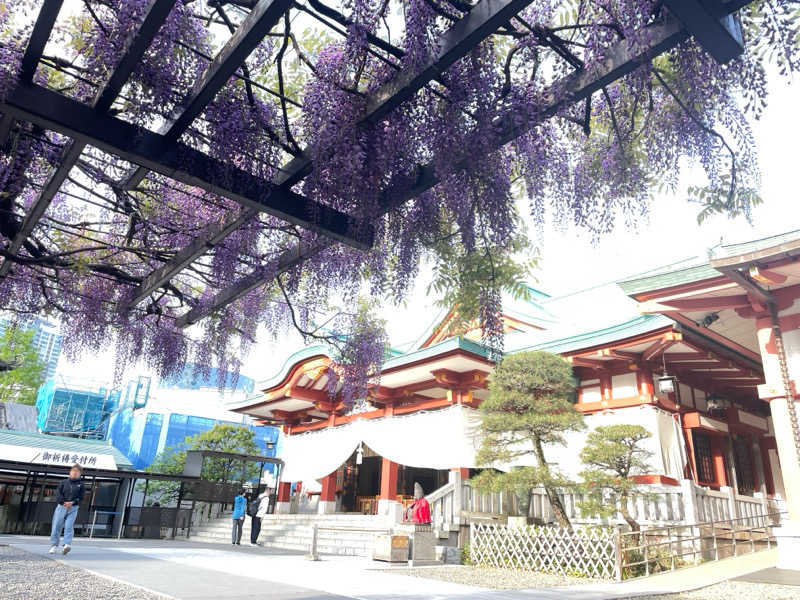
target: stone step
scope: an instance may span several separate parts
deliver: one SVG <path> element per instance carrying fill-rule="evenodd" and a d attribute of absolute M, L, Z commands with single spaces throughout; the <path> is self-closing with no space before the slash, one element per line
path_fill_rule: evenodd
<path fill-rule="evenodd" d="M 320 515 L 311 514 L 293 515 L 278 514 L 280 515 L 266 515 L 262 519 L 259 543 L 266 547 L 307 552 L 310 548 L 312 537 L 312 528 L 315 524 L 319 529 L 317 535 L 317 546 L 319 554 L 326 554 L 350 556 L 371 556 L 375 535 L 386 531 L 394 525 L 388 519 L 370 515 L 350 514 Z M 232 525 L 231 513 L 229 512 L 192 530 L 191 539 L 195 541 L 223 544 L 230 544 Z M 252 520 L 248 517 L 243 524 L 243 540 L 248 544 Z"/>

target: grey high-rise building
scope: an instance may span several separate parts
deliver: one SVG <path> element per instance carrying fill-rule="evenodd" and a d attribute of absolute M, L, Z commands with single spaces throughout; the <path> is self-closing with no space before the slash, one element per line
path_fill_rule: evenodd
<path fill-rule="evenodd" d="M 62 346 L 62 337 L 56 324 L 37 317 L 30 317 L 18 322 L 17 326 L 27 330 L 34 330 L 33 344 L 40 359 L 45 364 L 45 378 L 50 380 L 55 374 Z M 4 333 L 7 327 L 14 325 L 10 319 L 0 317 L 0 336 Z"/>

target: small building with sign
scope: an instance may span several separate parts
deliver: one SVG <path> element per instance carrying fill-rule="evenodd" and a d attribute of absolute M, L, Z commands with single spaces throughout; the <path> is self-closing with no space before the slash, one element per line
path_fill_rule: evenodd
<path fill-rule="evenodd" d="M 16 532 L 31 531 L 31 526 L 43 534 L 55 507 L 55 495 L 56 487 L 71 465 L 76 463 L 82 465 L 86 471 L 87 488 L 90 492 L 90 503 L 84 503 L 79 512 L 78 523 L 87 523 L 90 509 L 116 513 L 119 504 L 124 503 L 125 489 L 124 479 L 114 474 L 131 471 L 133 467 L 128 458 L 107 442 L 11 430 L 0 430 L 0 532 Z"/>

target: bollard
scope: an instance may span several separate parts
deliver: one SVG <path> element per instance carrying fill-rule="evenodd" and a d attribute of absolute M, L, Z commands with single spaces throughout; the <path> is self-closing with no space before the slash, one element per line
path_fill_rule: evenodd
<path fill-rule="evenodd" d="M 316 561 L 320 560 L 317 547 L 318 537 L 318 525 L 313 523 L 312 528 L 312 532 L 310 545 L 309 552 L 306 556 L 306 560 Z"/>

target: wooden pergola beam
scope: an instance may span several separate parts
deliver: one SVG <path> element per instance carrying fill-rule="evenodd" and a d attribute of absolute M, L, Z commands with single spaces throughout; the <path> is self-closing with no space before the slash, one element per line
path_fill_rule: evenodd
<path fill-rule="evenodd" d="M 292 5 L 293 0 L 260 0 L 222 48 L 186 97 L 159 130 L 164 137 L 165 142 L 176 142 L 228 81 L 235 72 Z M 146 175 L 147 169 L 141 166 L 129 175 L 123 185 L 124 189 L 134 189 Z"/>
<path fill-rule="evenodd" d="M 19 76 L 20 80 L 28 82 L 32 80 L 41 57 L 63 4 L 63 0 L 46 0 L 43 4 L 38 15 L 21 62 Z"/>
<path fill-rule="evenodd" d="M 21 81 L 31 81 L 34 75 L 44 49 L 54 26 L 64 0 L 54 0 L 50 2 L 45 2 L 39 12 L 21 62 L 19 77 Z M 4 112 L 0 121 L 0 150 L 6 146 L 14 121 L 13 115 Z"/>
<path fill-rule="evenodd" d="M 469 13 L 442 35 L 439 52 L 423 68 L 401 70 L 396 76 L 368 97 L 366 111 L 360 124 L 374 123 L 412 97 L 423 87 L 438 77 L 456 61 L 464 56 L 478 43 L 493 33 L 501 25 L 531 2 L 531 0 L 481 0 Z M 218 243 L 232 231 L 240 226 L 253 214 L 246 211 L 212 233 L 214 243 L 196 240 L 180 251 L 176 257 L 149 275 L 145 281 L 135 291 L 129 305 L 136 304 L 168 281 L 189 264 L 204 254 L 210 246 Z M 307 153 L 303 152 L 281 168 L 272 182 L 288 190 L 313 170 L 313 164 Z M 234 301 L 247 293 L 259 284 L 259 275 L 243 279 L 234 291 L 219 299 L 228 303 Z M 282 273 L 295 264 L 292 259 L 279 262 L 277 273 Z M 194 315 L 186 315 L 185 324 L 190 324 L 197 321 Z M 315 254 L 329 245 L 324 243 L 315 248 Z"/>
<path fill-rule="evenodd" d="M 367 97 L 365 113 L 360 122 L 361 126 L 377 122 L 403 103 L 411 98 L 426 85 L 438 77 L 455 62 L 464 56 L 478 44 L 492 34 L 504 23 L 528 5 L 533 0 L 481 0 L 462 18 L 441 35 L 438 52 L 423 67 L 416 69 L 402 69 L 393 78 Z M 282 168 L 276 182 L 285 187 L 291 187 L 311 172 L 313 168 L 312 162 L 304 151 L 303 156 L 294 158 Z"/>
<path fill-rule="evenodd" d="M 494 144 L 495 149 L 499 148 L 528 131 L 537 124 L 554 115 L 567 105 L 584 100 L 592 94 L 634 70 L 644 62 L 674 47 L 689 36 L 680 22 L 674 19 L 670 19 L 663 23 L 646 28 L 642 35 L 650 40 L 646 47 L 641 43 L 633 47 L 625 39 L 611 47 L 604 60 L 590 70 L 581 69 L 556 81 L 542 97 L 550 99 L 540 107 L 535 118 L 517 111 L 510 111 L 496 122 L 501 133 Z M 420 167 L 410 180 L 404 177 L 386 190 L 382 204 L 383 213 L 388 212 L 429 189 L 439 182 L 439 176 L 433 163 Z M 243 278 L 221 291 L 209 302 L 202 307 L 195 308 L 177 319 L 177 324 L 182 327 L 195 323 L 246 294 L 266 281 L 263 275 L 257 272 Z M 286 251 L 272 271 L 282 273 L 305 260 L 315 256 L 327 248 L 328 242 L 313 244 L 300 244 Z M 456 162 L 455 170 L 466 168 L 469 163 L 465 160 Z"/>
<path fill-rule="evenodd" d="M 664 3 L 671 12 L 682 21 L 687 29 L 699 44 L 720 63 L 725 63 L 740 55 L 744 50 L 741 27 L 739 23 L 731 15 L 726 13 L 723 3 L 718 0 L 711 0 L 707 2 L 702 2 L 698 0 L 665 0 Z"/>
<path fill-rule="evenodd" d="M 0 107 L 4 111 L 95 147 L 187 185 L 197 187 L 234 201 L 246 207 L 269 214 L 291 223 L 312 230 L 359 249 L 365 249 L 371 246 L 373 235 L 373 226 L 358 221 L 331 207 L 314 202 L 295 192 L 277 189 L 273 184 L 233 165 L 224 163 L 180 142 L 167 143 L 163 135 L 142 129 L 121 119 L 98 113 L 89 106 L 37 85 L 19 84 Z"/>
<path fill-rule="evenodd" d="M 152 0 L 144 12 L 143 20 L 135 32 L 127 41 L 120 60 L 99 88 L 91 104 L 95 111 L 103 114 L 108 111 L 166 19 L 176 0 Z M 77 163 L 86 145 L 78 140 L 69 140 L 63 150 L 58 166 L 50 173 L 22 223 L 21 229 L 10 243 L 8 250 L 12 253 L 18 252 L 45 212 L 72 169 Z M 62 3 L 58 1 L 44 3 L 36 23 L 28 48 L 30 50 L 37 35 L 44 35 L 45 42 L 49 35 L 58 12 L 53 13 L 54 7 Z M 0 266 L 0 279 L 8 274 L 12 263 L 5 259 Z M 46 34 L 36 34 L 42 20 L 46 23 L 42 27 L 50 26 Z M 42 45 L 39 49 L 39 58 L 41 54 Z"/>

